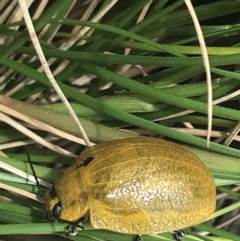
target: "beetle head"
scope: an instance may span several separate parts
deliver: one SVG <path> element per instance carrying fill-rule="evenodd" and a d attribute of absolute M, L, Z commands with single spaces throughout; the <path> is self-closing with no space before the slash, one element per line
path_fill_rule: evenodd
<path fill-rule="evenodd" d="M 88 199 L 88 192 L 85 181 L 85 166 L 80 163 L 76 161 L 76 162 L 69 167 L 60 178 L 55 181 L 54 186 L 50 191 L 46 193 L 44 197 L 45 201 L 45 205 L 46 213 L 49 219 L 57 221 L 58 220 L 63 220 L 69 222 L 75 222 L 85 215 L 85 213 L 89 210 Z"/>
<path fill-rule="evenodd" d="M 54 186 L 53 186 L 51 190 L 47 192 L 44 196 L 45 206 L 46 216 L 47 216 L 49 220 L 53 221 L 57 221 L 60 219 L 62 210 L 62 205 L 56 193 Z"/>

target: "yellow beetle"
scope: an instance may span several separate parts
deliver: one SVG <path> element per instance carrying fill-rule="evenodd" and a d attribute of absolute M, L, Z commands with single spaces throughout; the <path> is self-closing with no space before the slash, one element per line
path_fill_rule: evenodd
<path fill-rule="evenodd" d="M 56 220 L 63 220 L 75 224 L 69 229 L 74 232 L 72 227 L 78 226 L 84 216 L 90 214 L 90 220 L 93 227 L 97 229 L 104 229 L 116 232 L 136 235 L 134 240 L 142 240 L 140 235 L 179 230 L 203 222 L 214 212 L 216 204 L 216 190 L 214 180 L 206 166 L 192 153 L 181 146 L 171 142 L 154 138 L 137 137 L 106 142 L 90 147 L 83 151 L 78 158 L 55 183 L 53 189 L 45 194 L 46 209 L 50 218 Z M 175 237 L 179 241 L 183 235 L 183 231 L 174 231 Z"/>

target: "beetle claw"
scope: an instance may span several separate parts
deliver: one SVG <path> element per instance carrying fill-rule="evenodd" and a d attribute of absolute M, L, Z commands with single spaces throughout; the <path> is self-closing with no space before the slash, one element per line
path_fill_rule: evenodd
<path fill-rule="evenodd" d="M 173 235 L 176 241 L 181 241 L 181 239 L 185 236 L 185 232 L 182 230 L 175 230 L 177 231 L 173 231 Z"/>
<path fill-rule="evenodd" d="M 67 226 L 66 229 L 66 236 L 68 237 L 71 236 L 69 235 L 74 236 L 78 233 L 77 226 L 73 224 L 71 224 Z"/>
<path fill-rule="evenodd" d="M 69 224 L 66 228 L 66 235 L 67 237 L 71 235 L 71 236 L 75 236 L 78 232 L 78 228 L 81 228 L 82 230 L 86 229 L 82 226 L 82 223 L 86 221 L 86 219 L 87 218 L 83 217 L 81 218 L 77 221 Z"/>
<path fill-rule="evenodd" d="M 140 235 L 136 235 L 133 237 L 133 241 L 143 241 L 142 236 Z"/>

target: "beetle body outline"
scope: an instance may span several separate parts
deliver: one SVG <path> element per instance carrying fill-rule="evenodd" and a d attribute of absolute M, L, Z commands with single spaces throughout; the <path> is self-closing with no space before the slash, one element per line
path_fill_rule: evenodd
<path fill-rule="evenodd" d="M 97 229 L 104 229 L 116 232 L 137 235 L 166 232 L 185 228 L 203 222 L 214 212 L 216 205 L 216 192 L 214 180 L 206 166 L 192 153 L 183 147 L 171 142 L 154 138 L 137 137 L 101 143 L 86 149 L 55 183 L 56 197 L 47 192 L 45 196 L 47 212 L 51 212 L 56 204 L 61 203 L 62 207 L 59 219 L 71 222 L 76 222 L 89 211 L 91 224 Z M 85 167 L 84 161 L 89 158 L 94 159 Z"/>

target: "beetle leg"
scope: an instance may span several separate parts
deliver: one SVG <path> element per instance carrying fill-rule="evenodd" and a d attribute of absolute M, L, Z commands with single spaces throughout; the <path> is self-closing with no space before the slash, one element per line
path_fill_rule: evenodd
<path fill-rule="evenodd" d="M 142 237 L 140 236 L 142 235 L 136 235 L 133 237 L 133 241 L 143 241 Z"/>
<path fill-rule="evenodd" d="M 82 220 L 81 221 L 82 223 L 87 221 L 89 219 L 90 215 L 90 211 L 88 210 L 85 215 L 81 218 Z"/>
<path fill-rule="evenodd" d="M 66 235 L 68 238 L 71 234 L 71 236 L 75 236 L 77 234 L 78 230 L 77 231 L 77 226 L 73 224 L 71 224 L 67 226 L 66 229 Z"/>
<path fill-rule="evenodd" d="M 68 237 L 69 235 L 74 236 L 78 233 L 78 228 L 82 228 L 80 229 L 84 230 L 84 228 L 81 224 L 87 220 L 86 216 L 85 216 L 81 218 L 75 222 L 69 224 L 66 228 L 66 236 Z"/>
<path fill-rule="evenodd" d="M 173 231 L 173 235 L 176 241 L 181 241 L 181 239 L 185 236 L 185 232 L 182 230 L 175 230 L 177 231 Z"/>

